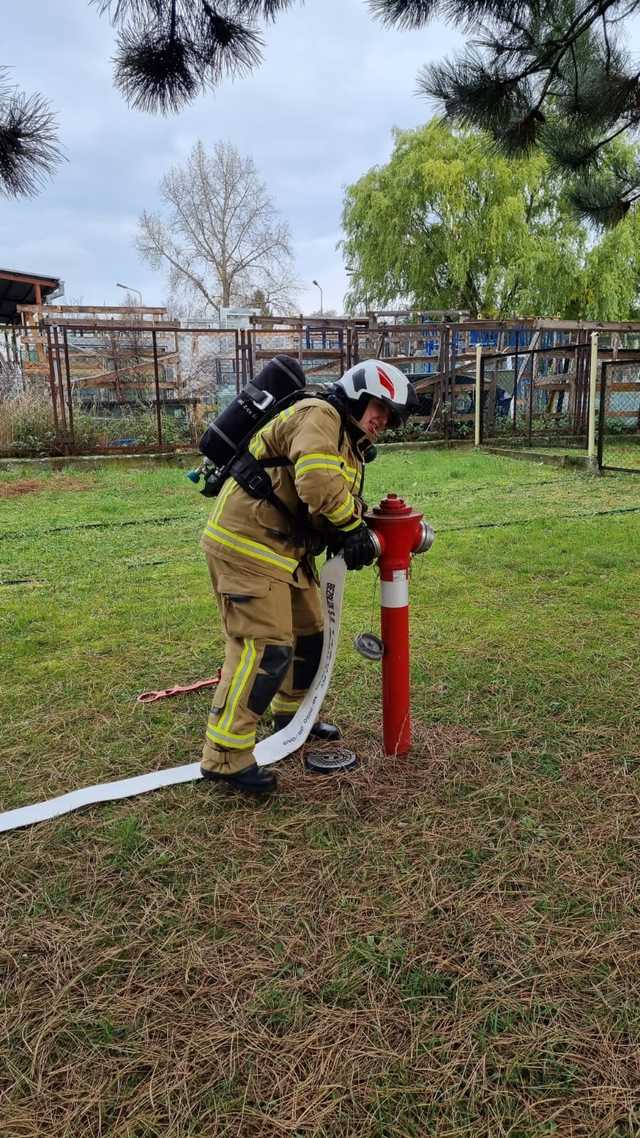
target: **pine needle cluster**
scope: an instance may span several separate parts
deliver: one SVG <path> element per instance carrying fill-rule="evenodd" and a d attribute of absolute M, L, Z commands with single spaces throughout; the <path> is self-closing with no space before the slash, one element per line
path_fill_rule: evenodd
<path fill-rule="evenodd" d="M 39 192 L 62 160 L 63 156 L 57 140 L 56 118 L 47 101 L 39 94 L 28 95 L 9 83 L 7 68 L 0 68 L 0 195 L 7 197 L 33 196 Z"/>
<path fill-rule="evenodd" d="M 200 0 L 96 0 L 101 12 L 106 12 L 119 31 L 115 59 L 115 80 L 130 106 L 143 111 L 167 113 L 177 112 L 202 90 L 214 87 L 226 76 L 247 73 L 261 60 L 262 39 L 256 25 L 258 18 L 273 20 L 279 12 L 290 5 L 292 0 L 226 0 L 214 3 Z"/>
<path fill-rule="evenodd" d="M 640 169 L 634 164 L 618 167 L 603 157 L 613 139 L 640 126 L 640 70 L 622 44 L 623 23 L 640 7 L 639 0 L 455 0 L 370 0 L 370 8 L 386 25 L 420 28 L 436 13 L 458 25 L 470 35 L 469 47 L 458 57 L 425 67 L 418 78 L 421 92 L 437 102 L 450 122 L 487 130 L 503 153 L 520 157 L 540 146 L 556 168 L 571 178 L 573 203 L 583 217 L 600 226 L 614 225 L 625 215 L 640 193 Z"/>

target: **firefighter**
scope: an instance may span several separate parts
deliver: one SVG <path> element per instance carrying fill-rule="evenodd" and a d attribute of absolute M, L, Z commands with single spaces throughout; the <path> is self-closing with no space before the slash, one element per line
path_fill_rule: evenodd
<path fill-rule="evenodd" d="M 381 431 L 404 420 L 417 406 L 416 391 L 400 370 L 382 361 L 368 360 L 349 369 L 327 395 L 301 398 L 254 433 L 248 452 L 223 485 L 201 540 L 225 635 L 225 661 L 209 715 L 201 767 L 204 778 L 258 795 L 276 789 L 276 774 L 256 765 L 253 754 L 258 720 L 271 708 L 274 730 L 280 730 L 293 717 L 313 679 L 319 663 L 323 639 L 321 605 L 314 556 L 328 546 L 332 552 L 342 551 L 348 569 L 360 569 L 374 561 L 374 548 L 368 528 L 362 519 L 362 494 L 365 454 Z M 310 734 L 325 741 L 341 737 L 335 726 L 318 721 Z M 305 382 L 301 368 L 291 357 L 280 357 L 266 366 L 286 366 Z"/>

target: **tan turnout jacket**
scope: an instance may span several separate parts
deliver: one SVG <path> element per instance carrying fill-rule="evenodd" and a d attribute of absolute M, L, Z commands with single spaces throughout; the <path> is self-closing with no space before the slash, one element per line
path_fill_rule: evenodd
<path fill-rule="evenodd" d="M 339 411 L 324 400 L 308 397 L 281 412 L 254 435 L 249 448 L 255 458 L 280 457 L 290 459 L 290 465 L 268 468 L 275 492 L 295 516 L 300 500 L 308 506 L 312 527 L 321 528 L 326 520 L 345 532 L 356 528 L 360 524 L 361 503 L 358 497 L 362 483 L 363 461 L 359 449 L 342 429 Z M 298 569 L 305 554 L 304 545 L 294 545 L 286 516 L 269 502 L 252 498 L 229 477 L 217 498 L 203 537 L 203 549 L 241 571 L 259 573 L 303 587 L 311 583 L 306 574 Z"/>

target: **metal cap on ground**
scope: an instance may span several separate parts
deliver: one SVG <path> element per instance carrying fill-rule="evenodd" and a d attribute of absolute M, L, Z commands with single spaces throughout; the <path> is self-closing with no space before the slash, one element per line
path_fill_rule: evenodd
<path fill-rule="evenodd" d="M 359 763 L 355 752 L 344 748 L 332 751 L 319 750 L 306 752 L 304 760 L 306 769 L 314 773 L 326 774 L 353 769 Z"/>
<path fill-rule="evenodd" d="M 365 658 L 371 660 L 381 660 L 384 654 L 384 645 L 381 638 L 372 633 L 363 632 L 357 635 L 354 639 L 354 645 L 358 652 Z"/>

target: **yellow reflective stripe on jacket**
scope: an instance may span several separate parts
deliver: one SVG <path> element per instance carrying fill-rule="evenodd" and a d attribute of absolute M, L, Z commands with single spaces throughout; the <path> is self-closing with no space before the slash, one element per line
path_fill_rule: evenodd
<path fill-rule="evenodd" d="M 295 404 L 280 412 L 275 418 L 267 423 L 255 433 L 248 447 L 250 453 L 256 458 L 261 458 L 265 457 L 266 449 L 266 443 L 264 439 L 264 434 L 273 424 L 276 420 L 285 421 L 297 410 Z"/>
<path fill-rule="evenodd" d="M 344 461 L 340 457 L 336 455 L 317 453 L 312 453 L 305 455 L 298 459 L 295 465 L 295 475 L 296 479 L 309 471 L 319 469 L 327 469 L 334 470 L 338 473 L 344 474 Z"/>
<path fill-rule="evenodd" d="M 223 712 L 216 725 L 217 730 L 223 733 L 229 731 L 233 723 L 233 719 L 237 705 L 250 676 L 257 657 L 254 639 L 245 639 L 241 656 L 232 678 Z"/>
<path fill-rule="evenodd" d="M 209 518 L 209 522 L 217 522 L 226 501 L 237 485 L 232 479 L 229 479 L 219 495 L 215 506 Z"/>
<path fill-rule="evenodd" d="M 272 565 L 292 574 L 298 568 L 298 560 L 280 555 L 268 547 L 258 542 L 253 541 L 241 535 L 236 534 L 210 519 L 205 530 L 205 536 L 214 542 L 224 547 L 260 562 Z"/>
<path fill-rule="evenodd" d="M 347 465 L 344 460 L 335 455 L 323 454 L 307 454 L 299 459 L 295 465 L 295 478 L 312 470 L 323 469 L 331 469 L 341 474 L 347 482 L 354 483 L 359 473 L 357 469 Z"/>
<path fill-rule="evenodd" d="M 261 458 L 265 456 L 266 448 L 266 444 L 263 437 L 263 433 L 266 428 L 261 428 L 254 436 L 251 441 L 248 448 L 250 453 L 256 458 Z"/>
<path fill-rule="evenodd" d="M 349 524 L 344 524 L 339 527 L 343 532 L 348 532 L 357 528 L 362 524 L 361 520 L 359 517 L 348 523 Z"/>
<path fill-rule="evenodd" d="M 298 566 L 298 560 L 281 555 L 265 545 L 231 531 L 222 526 L 218 521 L 227 500 L 234 490 L 238 488 L 234 480 L 230 478 L 219 496 L 215 507 L 205 528 L 205 536 L 220 545 L 226 548 L 262 563 L 269 564 L 292 574 Z"/>
<path fill-rule="evenodd" d="M 351 519 L 352 515 L 356 512 L 356 505 L 353 496 L 349 493 L 343 503 L 331 511 L 327 511 L 325 516 L 335 525 L 339 526 L 347 520 Z"/>

